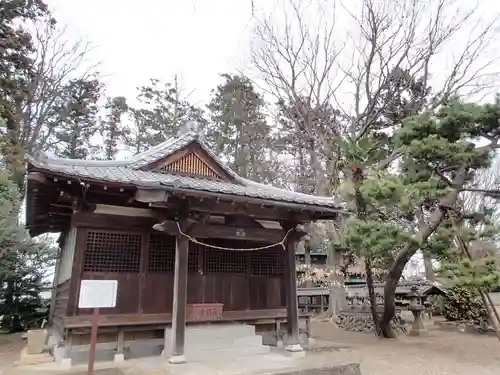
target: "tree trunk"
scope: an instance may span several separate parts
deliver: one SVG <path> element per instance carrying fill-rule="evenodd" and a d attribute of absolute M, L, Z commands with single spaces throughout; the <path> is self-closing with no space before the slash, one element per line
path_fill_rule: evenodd
<path fill-rule="evenodd" d="M 428 224 L 419 231 L 398 255 L 389 271 L 384 288 L 384 312 L 380 324 L 380 328 L 384 337 L 389 338 L 395 338 L 396 336 L 392 330 L 390 324 L 396 313 L 395 302 L 395 292 L 399 281 L 406 265 L 419 248 L 421 244 L 426 242 L 429 237 L 439 226 L 444 218 L 445 214 L 442 207 L 454 207 L 457 201 L 459 192 L 465 182 L 467 174 L 467 168 L 462 167 L 457 174 L 451 186 L 457 187 L 452 190 L 450 194 L 442 199 L 437 206 L 438 206 L 431 216 Z"/>
<path fill-rule="evenodd" d="M 370 307 L 373 321 L 374 325 L 375 333 L 378 337 L 380 334 L 380 328 L 377 310 L 377 304 L 374 286 L 372 267 L 371 260 L 371 256 L 367 255 L 365 258 L 365 267 L 366 275 L 367 279 L 366 279 L 369 297 L 370 303 Z"/>
<path fill-rule="evenodd" d="M 432 282 L 434 282 L 436 278 L 435 279 L 435 275 L 432 263 L 432 258 L 429 256 L 425 254 L 423 254 L 424 263 L 425 269 L 425 273 L 426 279 Z"/>
<path fill-rule="evenodd" d="M 307 240 L 304 246 L 304 260 L 306 265 L 311 265 L 311 251 L 310 246 Z"/>

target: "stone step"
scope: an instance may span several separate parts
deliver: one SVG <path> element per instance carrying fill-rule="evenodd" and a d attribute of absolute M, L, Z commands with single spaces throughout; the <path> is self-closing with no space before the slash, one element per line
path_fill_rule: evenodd
<path fill-rule="evenodd" d="M 227 339 L 254 336 L 255 334 L 255 327 L 250 325 L 236 324 L 213 324 L 211 325 L 207 325 L 187 326 L 185 335 L 186 341 L 192 341 L 208 339 L 218 339 L 216 338 Z M 166 341 L 170 341 L 172 330 L 170 326 L 165 329 L 165 337 Z"/>
<path fill-rule="evenodd" d="M 38 364 L 54 362 L 54 357 L 50 353 L 46 352 L 39 354 L 29 354 L 26 347 L 20 352 L 20 359 L 14 362 L 14 366 L 17 367 L 34 365 Z"/>
<path fill-rule="evenodd" d="M 262 337 L 257 335 L 255 336 L 251 336 L 235 338 L 228 338 L 230 339 L 221 338 L 209 339 L 205 338 L 201 340 L 193 341 L 195 340 L 186 340 L 186 347 L 195 350 L 220 350 L 236 348 L 242 349 L 263 346 Z M 166 341 L 166 346 L 167 350 L 170 346 L 170 341 Z"/>

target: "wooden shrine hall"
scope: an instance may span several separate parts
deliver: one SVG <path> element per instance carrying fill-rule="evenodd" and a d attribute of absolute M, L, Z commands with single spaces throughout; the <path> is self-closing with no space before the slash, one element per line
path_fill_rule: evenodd
<path fill-rule="evenodd" d="M 57 345 L 67 356 L 73 345 L 88 344 L 93 310 L 78 308 L 81 280 L 118 280 L 116 307 L 100 310 L 98 344 L 111 346 L 117 352 L 123 351 L 124 341 L 152 338 L 158 340 L 167 326 L 172 328 L 171 362 L 183 362 L 185 343 L 186 325 L 221 322 L 235 322 L 255 324 L 264 319 L 285 318 L 289 351 L 300 350 L 295 265 L 295 245 L 303 235 L 300 224 L 316 220 L 335 219 L 341 209 L 334 198 L 310 196 L 250 181 L 235 174 L 206 145 L 197 130 L 184 126 L 176 137 L 123 161 L 77 160 L 54 158 L 43 155 L 28 158 L 28 177 L 26 223 L 32 236 L 47 233 L 61 233 L 59 239 L 60 251 L 56 268 L 50 316 L 51 334 L 58 337 Z"/>

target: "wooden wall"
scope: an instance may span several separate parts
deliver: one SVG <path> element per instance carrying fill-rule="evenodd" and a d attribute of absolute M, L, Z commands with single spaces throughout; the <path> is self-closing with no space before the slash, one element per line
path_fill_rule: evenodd
<path fill-rule="evenodd" d="M 68 305 L 70 297 L 70 280 L 68 280 L 58 285 L 55 288 L 55 294 L 54 298 L 51 303 L 54 303 L 52 320 L 51 324 L 59 328 L 63 326 L 62 317 L 66 316 L 68 309 Z"/>
<path fill-rule="evenodd" d="M 142 227 L 136 223 L 128 226 L 130 230 L 104 228 L 106 225 L 97 225 L 97 221 L 81 220 L 78 231 L 77 248 L 73 269 L 73 277 L 71 283 L 71 297 L 68 302 L 67 316 L 91 314 L 91 310 L 77 309 L 79 283 L 81 279 L 107 279 L 118 280 L 118 299 L 116 308 L 102 310 L 102 314 L 150 314 L 167 313 L 172 311 L 175 252 L 175 237 L 167 236 L 157 232 L 152 232 L 150 223 Z M 284 280 L 284 255 L 281 246 L 269 249 L 256 251 L 227 251 L 210 248 L 190 243 L 188 271 L 188 303 L 223 303 L 226 311 L 273 309 L 285 307 Z M 255 247 L 261 245 L 245 241 L 207 240 L 206 242 L 226 247 L 241 248 Z M 127 220 L 141 220 L 136 217 Z"/>

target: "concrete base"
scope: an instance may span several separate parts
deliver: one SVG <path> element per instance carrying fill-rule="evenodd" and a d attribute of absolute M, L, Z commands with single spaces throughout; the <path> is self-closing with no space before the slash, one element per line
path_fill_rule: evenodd
<path fill-rule="evenodd" d="M 263 332 L 259 334 L 262 336 L 263 344 L 266 345 L 276 347 L 284 348 L 288 345 L 286 336 L 281 338 L 275 331 L 270 331 L 268 332 Z M 304 347 L 307 347 L 311 342 L 312 338 L 308 338 L 306 334 L 300 334 L 299 337 L 300 344 Z"/>
<path fill-rule="evenodd" d="M 72 362 L 71 358 L 62 358 L 59 363 L 61 368 L 64 369 L 70 369 L 72 366 Z"/>
<path fill-rule="evenodd" d="M 269 353 L 270 348 L 263 344 L 262 337 L 255 334 L 255 326 L 235 323 L 220 323 L 209 325 L 193 325 L 187 326 L 186 331 L 185 347 L 184 354 L 190 361 L 199 361 L 212 360 L 216 358 L 231 358 Z M 168 326 L 165 331 L 164 348 L 163 355 L 167 357 L 171 356 L 172 330 Z M 168 361 L 173 364 L 172 357 Z"/>
<path fill-rule="evenodd" d="M 171 364 L 181 364 L 186 363 L 186 359 L 184 355 L 181 355 L 177 356 L 171 356 L 168 361 Z"/>
<path fill-rule="evenodd" d="M 286 357 L 281 353 L 268 353 L 264 354 L 242 357 L 227 357 L 224 359 L 211 359 L 203 361 L 192 361 L 188 358 L 188 362 L 180 366 L 159 361 L 156 362 L 156 366 L 148 366 L 146 373 L 166 373 L 170 375 L 260 375 L 264 374 L 275 375 L 361 375 L 358 361 L 353 362 L 340 359 L 330 353 L 318 354 L 313 354 L 298 358 L 291 357 Z M 135 373 L 132 368 L 130 373 Z"/>
<path fill-rule="evenodd" d="M 159 356 L 163 349 L 163 339 L 151 339 L 147 340 L 125 341 L 125 352 L 120 354 L 115 353 L 116 343 L 98 343 L 96 347 L 96 363 L 111 362 L 155 356 Z M 88 363 L 89 355 L 89 345 L 73 345 L 69 354 L 69 358 L 74 366 L 81 365 Z M 68 355 L 64 347 L 60 344 L 53 347 L 51 351 L 57 363 L 61 363 Z"/>
<path fill-rule="evenodd" d="M 29 349 L 25 347 L 20 354 L 20 359 L 14 363 L 15 367 L 34 365 L 38 364 L 54 362 L 54 359 L 50 353 L 45 352 L 38 354 L 29 354 L 28 350 Z"/>
<path fill-rule="evenodd" d="M 37 330 L 29 330 L 27 333 L 27 354 L 42 354 L 44 347 L 48 337 L 47 331 L 43 329 Z"/>
<path fill-rule="evenodd" d="M 287 346 L 286 345 L 285 350 L 288 352 L 302 352 L 303 350 L 303 349 L 300 344 L 291 344 Z"/>

